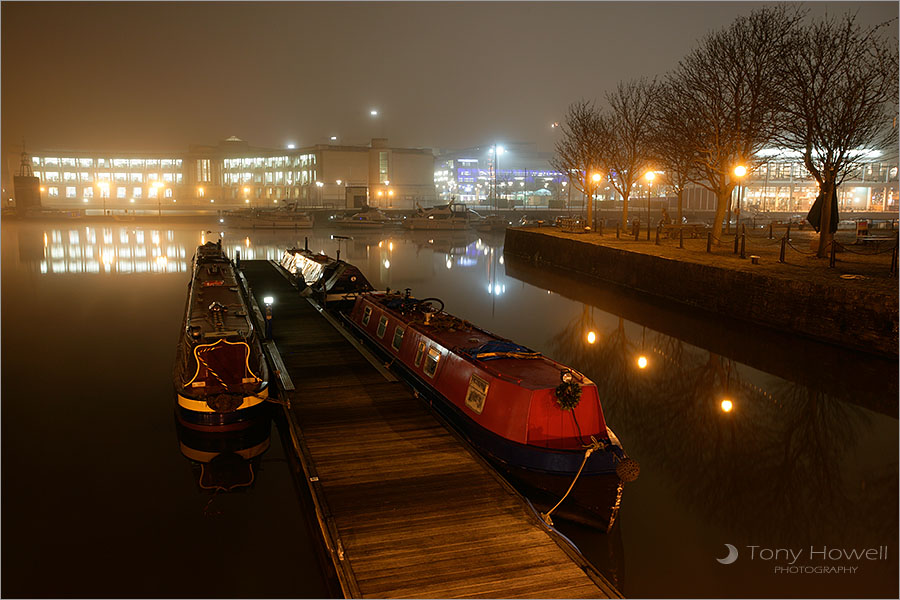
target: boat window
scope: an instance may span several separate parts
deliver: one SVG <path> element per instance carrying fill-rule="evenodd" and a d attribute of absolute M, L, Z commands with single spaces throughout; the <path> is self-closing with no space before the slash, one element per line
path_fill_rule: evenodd
<path fill-rule="evenodd" d="M 434 377 L 440 357 L 440 352 L 434 348 L 430 348 L 425 359 L 425 363 L 423 369 L 426 375 L 430 377 Z"/>
<path fill-rule="evenodd" d="M 489 385 L 487 381 L 473 374 L 470 379 L 469 386 L 465 402 L 466 406 L 477 414 L 481 414 L 483 410 L 486 397 Z"/>
<path fill-rule="evenodd" d="M 364 310 L 364 314 L 362 320 L 363 325 L 368 325 L 371 315 L 372 311 L 372 307 L 370 306 L 366 306 Z"/>
<path fill-rule="evenodd" d="M 415 359 L 415 366 L 418 367 L 421 363 L 425 348 L 425 342 L 419 341 L 417 349 Z"/>
<path fill-rule="evenodd" d="M 405 327 L 398 325 L 395 330 L 392 345 L 394 349 L 399 351 L 405 331 Z"/>
<path fill-rule="evenodd" d="M 387 327 L 388 319 L 386 316 L 381 316 L 379 322 L 377 330 L 377 335 L 379 338 L 383 337 Z"/>

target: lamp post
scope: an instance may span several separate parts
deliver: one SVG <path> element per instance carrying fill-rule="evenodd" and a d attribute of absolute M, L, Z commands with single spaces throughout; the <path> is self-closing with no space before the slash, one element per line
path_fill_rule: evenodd
<path fill-rule="evenodd" d="M 741 208 L 743 189 L 742 181 L 747 172 L 746 166 L 739 165 L 734 169 L 734 173 L 738 180 L 738 200 L 736 214 L 736 227 L 740 225 Z"/>
<path fill-rule="evenodd" d="M 595 211 L 594 197 L 594 193 L 599 182 L 601 181 L 602 177 L 600 173 L 594 172 L 591 177 L 591 180 L 593 184 L 590 188 L 589 209 L 590 214 L 588 220 L 588 227 L 593 228 L 594 221 L 593 214 Z"/>
<path fill-rule="evenodd" d="M 655 173 L 652 171 L 648 171 L 645 175 L 647 182 L 647 240 L 650 241 L 650 190 L 653 181 L 655 177 Z"/>
<path fill-rule="evenodd" d="M 97 185 L 100 190 L 100 193 L 103 204 L 103 213 L 105 217 L 107 215 L 106 206 L 106 199 L 108 195 L 110 187 L 109 182 L 101 181 Z"/>
<path fill-rule="evenodd" d="M 497 196 L 497 179 L 499 168 L 498 157 L 504 153 L 506 149 L 496 144 L 493 147 L 494 156 L 493 191 L 495 202 L 495 211 L 499 210 L 499 200 Z"/>
<path fill-rule="evenodd" d="M 323 199 L 323 194 L 322 190 L 324 186 L 324 183 L 320 181 L 316 181 L 315 184 L 318 190 L 318 201 L 320 206 L 324 206 Z"/>
<path fill-rule="evenodd" d="M 163 183 L 159 181 L 155 181 L 152 185 L 156 189 L 156 193 L 158 208 L 158 217 L 161 218 L 161 196 L 163 192 L 164 187 Z"/>

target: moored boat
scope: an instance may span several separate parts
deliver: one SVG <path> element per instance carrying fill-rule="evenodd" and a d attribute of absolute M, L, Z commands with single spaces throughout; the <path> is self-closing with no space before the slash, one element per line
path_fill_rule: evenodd
<path fill-rule="evenodd" d="M 407 294 L 377 292 L 360 294 L 345 321 L 398 369 L 415 388 L 488 459 L 512 480 L 539 492 L 532 497 L 550 520 L 550 513 L 606 530 L 615 522 L 624 482 L 636 479 L 638 464 L 628 457 L 613 432 L 606 425 L 596 385 L 588 377 L 545 356 L 486 331 L 443 311 L 443 303 L 435 298 L 416 299 Z M 549 509 L 563 498 L 558 507 Z"/>
<path fill-rule="evenodd" d="M 375 290 L 358 268 L 351 264 L 321 253 L 313 253 L 307 248 L 287 248 L 282 255 L 279 264 L 289 275 L 293 284 L 305 295 L 314 295 L 318 301 L 326 304 L 335 302 L 352 304 L 360 293 Z"/>
<path fill-rule="evenodd" d="M 179 421 L 186 426 L 199 429 L 219 431 L 246 427 L 248 422 L 264 410 L 263 404 L 268 396 L 268 368 L 264 358 L 258 334 L 249 316 L 248 305 L 240 289 L 232 263 L 223 252 L 220 242 L 208 242 L 196 250 L 185 313 L 179 340 L 174 371 L 174 383 L 177 397 L 176 410 Z"/>
<path fill-rule="evenodd" d="M 362 210 L 353 214 L 341 216 L 334 216 L 329 220 L 332 224 L 345 227 L 357 229 L 381 229 L 388 226 L 396 226 L 402 224 L 401 220 L 392 218 L 377 208 L 368 206 Z"/>
<path fill-rule="evenodd" d="M 482 218 L 478 213 L 464 205 L 457 204 L 452 201 L 445 205 L 440 205 L 425 209 L 418 207 L 416 214 L 405 219 L 403 225 L 406 229 L 417 230 L 462 230 L 467 229 L 472 225 L 480 222 Z"/>

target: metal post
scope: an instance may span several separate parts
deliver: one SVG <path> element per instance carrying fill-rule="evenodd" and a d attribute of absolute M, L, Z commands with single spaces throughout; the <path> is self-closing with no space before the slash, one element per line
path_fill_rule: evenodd
<path fill-rule="evenodd" d="M 898 247 L 896 243 L 892 251 L 890 268 L 890 272 L 892 275 L 897 273 L 898 267 Z"/>
<path fill-rule="evenodd" d="M 739 231 L 737 227 L 736 228 L 736 229 L 734 237 L 734 241 L 733 254 L 737 254 L 738 252 L 739 237 L 740 237 Z"/>
<path fill-rule="evenodd" d="M 707 238 L 707 245 L 706 252 L 709 253 L 711 252 L 712 240 L 712 233 L 708 231 Z"/>
<path fill-rule="evenodd" d="M 639 219 L 634 220 L 633 232 L 634 236 L 634 240 L 637 241 L 639 240 L 640 230 L 640 224 Z"/>
<path fill-rule="evenodd" d="M 651 224 L 650 215 L 650 185 L 648 182 L 647 199 L 647 227 L 648 225 L 647 232 L 647 241 L 651 240 L 650 239 L 650 228 Z"/>
<path fill-rule="evenodd" d="M 679 228 L 679 248 L 684 248 L 683 240 L 683 236 L 684 232 L 683 228 Z"/>
<path fill-rule="evenodd" d="M 773 239 L 773 224 L 770 222 L 769 226 L 768 239 Z"/>
<path fill-rule="evenodd" d="M 621 225 L 618 221 L 616 224 L 616 239 L 620 239 L 620 227 Z"/>
<path fill-rule="evenodd" d="M 829 267 L 834 269 L 836 261 L 836 249 L 837 243 L 833 238 L 830 244 L 830 248 Z"/>
<path fill-rule="evenodd" d="M 780 249 L 779 262 L 784 264 L 785 260 L 785 255 L 787 236 L 785 235 L 781 240 L 781 245 Z"/>
<path fill-rule="evenodd" d="M 656 229 L 655 243 L 656 245 L 660 245 L 660 231 L 661 225 L 658 225 Z"/>
<path fill-rule="evenodd" d="M 740 258 L 743 259 L 745 258 L 745 242 L 746 234 L 744 225 L 742 225 L 741 230 L 740 253 Z"/>

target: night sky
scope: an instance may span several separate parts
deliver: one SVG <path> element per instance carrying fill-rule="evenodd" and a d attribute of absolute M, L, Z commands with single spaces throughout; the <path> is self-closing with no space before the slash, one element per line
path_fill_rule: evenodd
<path fill-rule="evenodd" d="M 492 142 L 525 143 L 535 150 L 552 150 L 554 135 L 548 124 L 559 119 L 571 101 L 598 98 L 622 79 L 665 74 L 709 30 L 722 27 L 761 4 L 744 2 L 544 2 L 260 3 L 90 3 L 2 2 L 2 140 L 5 165 L 17 166 L 22 137 L 32 150 L 185 151 L 189 143 L 212 144 L 233 134 L 264 148 L 325 143 L 332 134 L 348 145 L 365 143 L 373 136 L 389 137 L 392 145 L 440 148 L 463 148 Z M 853 8 L 867 24 L 897 16 L 898 2 L 808 3 L 814 14 Z M 373 107 L 382 112 L 376 121 L 368 113 Z"/>

